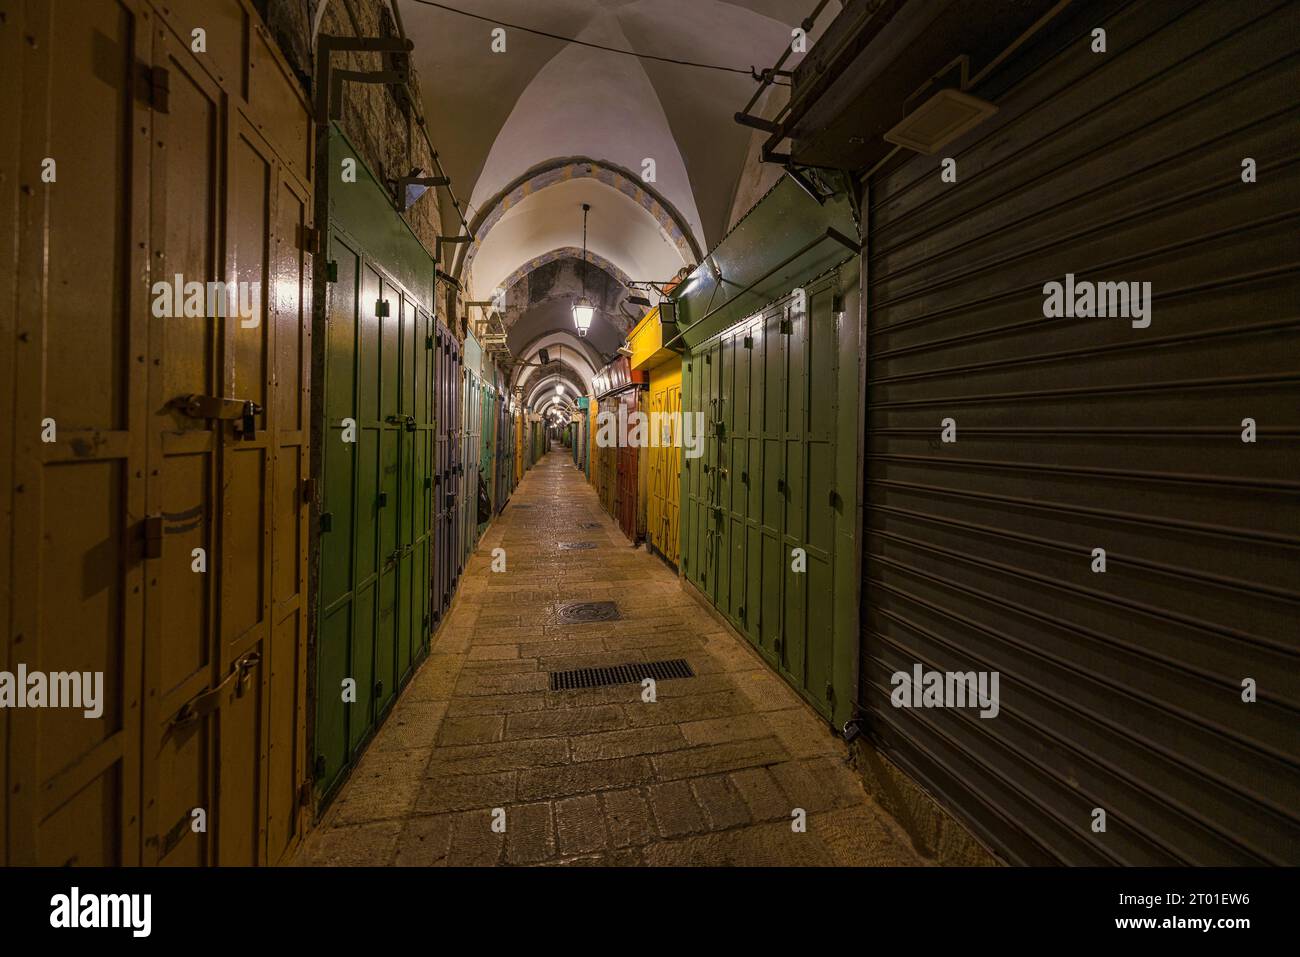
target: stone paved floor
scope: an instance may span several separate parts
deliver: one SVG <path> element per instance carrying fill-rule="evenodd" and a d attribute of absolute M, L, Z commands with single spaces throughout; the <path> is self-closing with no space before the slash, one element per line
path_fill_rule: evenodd
<path fill-rule="evenodd" d="M 896 823 L 869 799 L 846 764 L 847 750 L 778 677 L 690 596 L 663 562 L 628 543 L 566 454 L 555 451 L 532 468 L 471 559 L 449 617 L 435 637 L 432 650 L 334 803 L 297 856 L 299 865 L 385 865 L 601 864 L 608 865 L 911 865 L 924 863 Z M 639 684 L 558 693 L 547 691 L 549 670 L 686 657 L 698 677 L 659 682 L 657 702 L 644 703 Z M 606 623 L 560 624 L 559 604 L 614 599 L 624 619 Z M 489 568 L 494 547 L 506 549 L 507 570 L 496 574 Z M 557 541 L 594 542 L 590 550 L 560 550 Z M 505 833 L 492 830 L 494 808 L 505 809 Z M 791 827 L 795 808 L 806 811 L 806 831 Z"/>

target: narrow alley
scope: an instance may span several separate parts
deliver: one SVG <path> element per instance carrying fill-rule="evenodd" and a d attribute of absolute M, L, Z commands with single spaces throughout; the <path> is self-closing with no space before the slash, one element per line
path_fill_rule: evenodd
<path fill-rule="evenodd" d="M 1028 873 L 1294 867 L 1300 852 L 1300 0 L 0 0 L 0 868 L 122 868 L 194 900 L 269 870 L 316 905 L 344 885 L 400 886 L 404 867 L 484 867 L 465 881 L 526 886 L 545 877 L 516 865 L 618 866 L 610 881 L 671 881 L 657 867 L 730 868 L 731 886 L 770 879 L 760 868 L 808 867 L 819 898 L 848 900 L 836 868 L 873 868 L 864 885 L 1006 912 L 1010 884 L 1057 903 Z M 192 912 L 159 897 L 159 914 L 176 921 Z"/>
<path fill-rule="evenodd" d="M 850 752 L 756 655 L 690 597 L 665 565 L 628 543 L 566 454 L 551 451 L 530 471 L 467 565 L 460 593 L 424 664 L 299 857 L 298 863 L 340 865 L 463 865 L 512 864 L 900 866 L 922 863 L 905 834 L 866 794 L 847 762 Z M 646 702 L 640 682 L 577 690 L 549 691 L 549 673 L 673 659 L 689 662 L 694 677 L 658 681 L 654 700 Z M 577 623 L 565 620 L 564 610 L 589 603 L 613 605 L 618 618 Z M 491 572 L 492 551 L 504 548 L 507 572 Z M 504 829 L 494 831 L 492 811 L 503 808 Z M 802 809 L 807 828 L 791 827 Z"/>

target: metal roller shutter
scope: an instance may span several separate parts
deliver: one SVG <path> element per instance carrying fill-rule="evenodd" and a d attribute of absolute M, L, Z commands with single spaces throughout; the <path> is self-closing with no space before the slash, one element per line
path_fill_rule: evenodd
<path fill-rule="evenodd" d="M 866 546 L 863 698 L 881 748 L 1010 861 L 1033 864 L 1293 863 L 1300 858 L 1300 764 L 1295 731 L 1300 702 L 1296 631 L 1298 518 L 1295 443 L 1297 432 L 1297 74 L 1300 9 L 1295 3 L 1130 3 L 1098 23 L 1077 9 L 971 92 L 999 105 L 998 114 L 943 151 L 957 162 L 957 183 L 941 182 L 939 155 L 889 163 L 868 181 Z M 975 709 L 892 707 L 891 676 L 919 664 L 930 670 L 1000 673 L 1000 713 L 984 720 Z M 1069 273 L 1081 281 L 1151 282 L 1153 304 L 1149 328 L 1121 318 L 1044 318 L 1044 285 Z M 1095 27 L 1107 30 L 1107 53 L 1090 49 Z M 1258 182 L 1243 183 L 1242 160 L 1257 162 Z M 1246 678 L 1258 682 L 1258 702 L 1242 701 Z M 1241 439 L 1247 417 L 1258 423 L 1257 442 Z M 940 438 L 944 419 L 955 420 L 956 442 Z M 1105 573 L 1094 570 L 1096 548 L 1107 551 Z M 1106 811 L 1106 831 L 1093 830 L 1096 808 Z"/>

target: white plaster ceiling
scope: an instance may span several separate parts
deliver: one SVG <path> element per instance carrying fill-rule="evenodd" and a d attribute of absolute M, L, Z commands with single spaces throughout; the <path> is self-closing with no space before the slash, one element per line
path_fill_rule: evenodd
<path fill-rule="evenodd" d="M 431 135 L 471 221 L 488 214 L 498 197 L 529 174 L 563 159 L 585 158 L 641 176 L 644 158 L 654 158 L 656 178 L 648 187 L 671 206 L 699 249 L 709 249 L 726 231 L 754 132 L 733 122 L 757 86 L 751 76 L 647 60 L 507 28 L 505 53 L 492 52 L 492 23 L 407 0 L 397 0 L 414 51 Z M 441 0 L 448 5 L 486 17 L 633 52 L 747 69 L 772 66 L 791 41 L 791 29 L 813 10 L 817 0 Z M 466 276 L 469 298 L 484 300 L 519 267 L 554 250 L 582 245 L 582 202 L 591 204 L 587 247 L 635 280 L 667 281 L 687 262 L 661 223 L 635 199 L 595 177 L 561 178 L 518 199 L 481 236 Z M 527 339 L 573 325 L 567 309 L 558 307 L 524 318 Z M 599 353 L 611 354 L 624 333 L 603 319 L 589 342 Z M 440 190 L 444 231 L 459 233 L 460 223 Z M 840 9 L 833 0 L 817 21 L 808 46 Z M 752 193 L 752 171 L 740 190 L 742 198 Z M 794 53 L 784 66 L 791 70 L 803 56 Z"/>
<path fill-rule="evenodd" d="M 705 249 L 721 237 L 750 133 L 732 119 L 756 88 L 750 76 L 664 63 L 587 48 L 517 30 L 507 30 L 505 53 L 491 52 L 493 24 L 406 0 L 398 0 L 420 74 L 431 132 L 459 196 L 481 202 L 538 163 L 559 156 L 590 156 L 640 173 L 642 157 L 656 157 L 659 190 L 675 205 Z M 748 69 L 772 66 L 790 41 L 792 28 L 816 6 L 814 0 L 446 0 L 447 5 L 547 32 L 642 53 Z M 818 29 L 831 20 L 839 6 L 833 1 L 818 19 Z M 791 68 L 802 56 L 795 53 L 785 64 Z"/>
<path fill-rule="evenodd" d="M 471 266 L 470 291 L 475 300 L 491 299 L 495 291 L 519 265 L 558 248 L 582 246 L 583 218 L 582 203 L 589 203 L 587 249 L 616 265 L 633 280 L 668 280 L 685 264 L 676 247 L 664 235 L 659 222 L 631 197 L 592 178 L 570 179 L 529 195 L 509 209 L 484 237 Z"/>
<path fill-rule="evenodd" d="M 512 352 L 531 362 L 541 348 L 547 348 L 550 359 L 562 362 L 573 370 L 581 380 L 585 388 L 590 389 L 594 375 L 603 365 L 595 351 L 585 339 L 580 339 L 566 330 L 556 330 L 518 347 L 512 346 Z M 533 365 L 525 365 L 518 370 L 515 385 L 524 388 L 534 373 L 540 367 Z"/>

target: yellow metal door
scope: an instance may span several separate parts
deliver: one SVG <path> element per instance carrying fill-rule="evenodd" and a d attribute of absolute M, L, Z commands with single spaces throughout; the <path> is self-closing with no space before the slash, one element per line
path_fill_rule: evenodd
<path fill-rule="evenodd" d="M 680 423 L 681 401 L 681 360 L 671 360 L 650 371 L 650 409 L 653 440 L 647 449 L 647 537 L 653 548 L 674 565 L 678 565 L 680 552 L 679 533 L 680 477 L 682 452 Z"/>

